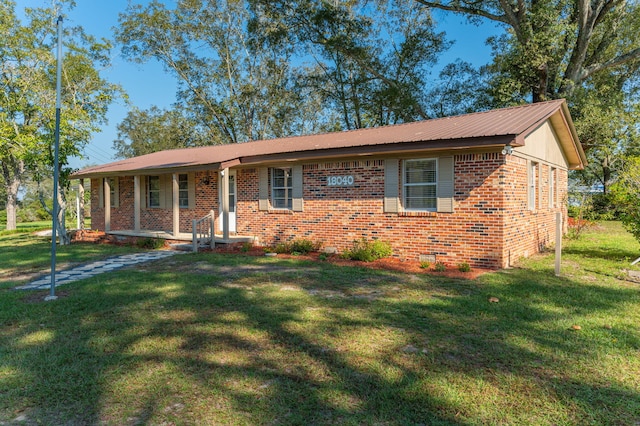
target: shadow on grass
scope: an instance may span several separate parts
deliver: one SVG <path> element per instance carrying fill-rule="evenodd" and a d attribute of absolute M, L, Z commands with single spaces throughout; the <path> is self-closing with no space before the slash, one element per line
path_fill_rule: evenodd
<path fill-rule="evenodd" d="M 601 327 L 581 334 L 569 331 L 571 317 L 614 315 L 621 303 L 639 298 L 633 290 L 581 284 L 523 270 L 492 274 L 477 282 L 428 277 L 417 277 L 327 265 L 306 276 L 304 271 L 219 273 L 215 261 L 207 274 L 175 271 L 207 258 L 185 256 L 164 271 L 132 270 L 103 275 L 69 287 L 70 296 L 50 304 L 24 304 L 17 293 L 1 313 L 0 356 L 0 413 L 8 413 L 13 403 L 33 422 L 72 424 L 222 423 L 227 424 L 431 424 L 522 423 L 538 419 L 540 423 L 622 423 L 636 419 L 630 409 L 640 410 L 640 394 L 603 376 L 587 377 L 575 368 L 598 358 L 606 344 L 639 350 L 638 334 L 622 327 L 610 331 Z M 534 403 L 517 397 L 517 392 L 528 392 Z M 490 296 L 500 298 L 500 304 L 487 303 Z"/>
<path fill-rule="evenodd" d="M 610 260 L 618 261 L 621 259 L 635 259 L 640 255 L 637 251 L 624 249 L 619 247 L 595 247 L 591 246 L 585 247 L 581 247 L 574 245 L 563 249 L 563 253 L 567 255 L 575 255 L 586 258 Z"/>

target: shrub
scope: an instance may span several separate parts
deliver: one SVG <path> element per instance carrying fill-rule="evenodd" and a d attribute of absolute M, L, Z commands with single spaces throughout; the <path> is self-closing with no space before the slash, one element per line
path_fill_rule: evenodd
<path fill-rule="evenodd" d="M 315 243 L 308 239 L 296 239 L 289 244 L 289 249 L 291 253 L 305 254 L 319 250 L 321 246 L 321 243 Z"/>
<path fill-rule="evenodd" d="M 434 270 L 437 272 L 442 272 L 446 271 L 446 266 L 443 262 L 439 261 L 437 261 L 434 266 Z"/>
<path fill-rule="evenodd" d="M 138 239 L 136 242 L 136 246 L 139 248 L 146 249 L 159 249 L 164 247 L 165 243 L 166 242 L 162 239 L 152 238 L 147 237 L 147 238 Z"/>
<path fill-rule="evenodd" d="M 461 272 L 470 272 L 471 268 L 469 264 L 470 263 L 464 262 L 458 264 L 458 270 Z"/>
<path fill-rule="evenodd" d="M 582 231 L 594 225 L 594 223 L 590 221 L 584 219 L 569 217 L 567 224 L 568 228 L 568 232 L 567 237 L 570 239 L 577 239 L 581 236 Z"/>
<path fill-rule="evenodd" d="M 364 238 L 353 241 L 353 248 L 346 250 L 342 256 L 348 259 L 369 262 L 382 258 L 390 256 L 392 253 L 392 249 L 390 243 L 378 240 L 369 241 Z"/>
<path fill-rule="evenodd" d="M 420 268 L 424 269 L 428 269 L 431 265 L 431 263 L 427 261 L 424 261 L 420 262 Z"/>
<path fill-rule="evenodd" d="M 273 249 L 274 252 L 279 253 L 285 253 L 297 255 L 303 254 L 307 254 L 314 251 L 318 251 L 321 247 L 321 243 L 315 243 L 308 239 L 297 239 L 288 243 L 284 242 L 278 243 Z"/>
<path fill-rule="evenodd" d="M 640 242 L 640 156 L 627 158 L 624 170 L 620 173 L 618 181 L 613 186 L 612 190 L 614 194 L 617 205 L 621 212 L 621 219 L 626 229 Z"/>
<path fill-rule="evenodd" d="M 282 254 L 285 253 L 290 253 L 290 249 L 289 244 L 285 243 L 286 242 L 277 243 L 273 250 L 276 253 Z"/>

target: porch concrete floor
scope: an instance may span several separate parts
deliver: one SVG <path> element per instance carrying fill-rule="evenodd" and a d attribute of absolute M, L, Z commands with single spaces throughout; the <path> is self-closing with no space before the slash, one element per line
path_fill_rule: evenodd
<path fill-rule="evenodd" d="M 157 238 L 180 241 L 192 241 L 192 233 L 180 233 L 176 235 L 172 233 L 164 231 L 146 230 L 141 230 L 137 231 L 133 230 L 112 230 L 105 233 L 109 235 L 129 237 L 138 237 Z M 251 236 L 235 235 L 230 235 L 228 239 L 225 240 L 221 234 L 215 234 L 215 243 L 228 244 L 232 243 L 253 242 L 255 241 L 255 237 Z"/>

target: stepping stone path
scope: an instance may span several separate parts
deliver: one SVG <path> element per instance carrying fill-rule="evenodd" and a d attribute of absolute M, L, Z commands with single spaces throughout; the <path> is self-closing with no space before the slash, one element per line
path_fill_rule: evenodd
<path fill-rule="evenodd" d="M 177 254 L 181 252 L 164 250 L 162 251 L 155 251 L 127 254 L 85 264 L 66 270 L 56 272 L 56 287 L 76 281 L 92 277 L 102 273 L 116 270 L 128 266 L 163 259 Z M 49 289 L 51 285 L 51 275 L 47 274 L 27 284 L 16 287 L 15 290 L 40 290 Z"/>

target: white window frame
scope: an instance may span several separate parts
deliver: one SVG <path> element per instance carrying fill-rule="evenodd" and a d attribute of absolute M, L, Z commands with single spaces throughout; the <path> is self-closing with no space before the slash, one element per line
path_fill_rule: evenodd
<path fill-rule="evenodd" d="M 404 211 L 423 211 L 436 212 L 438 204 L 438 158 L 420 158 L 418 159 L 408 159 L 403 161 L 402 176 L 403 198 Z M 433 162 L 434 168 L 434 182 L 419 182 L 407 183 L 407 165 L 413 162 L 417 162 L 420 161 L 428 161 Z M 410 187 L 420 187 L 432 186 L 434 188 L 433 203 L 433 207 L 423 208 L 412 208 L 408 207 L 407 196 L 407 189 Z"/>
<path fill-rule="evenodd" d="M 178 174 L 178 184 L 179 188 L 178 193 L 178 202 L 179 208 L 188 209 L 189 207 L 189 175 L 185 173 L 183 174 Z"/>
<path fill-rule="evenodd" d="M 552 209 L 556 207 L 556 198 L 556 168 L 551 166 L 549 166 L 549 208 L 553 208 Z"/>
<path fill-rule="evenodd" d="M 148 176 L 147 181 L 147 208 L 160 208 L 161 204 L 161 197 L 160 197 L 162 189 L 161 181 L 160 176 Z M 152 199 L 151 194 L 157 192 L 157 205 L 152 204 Z M 157 181 L 157 189 L 151 189 L 151 183 L 152 179 Z"/>
<path fill-rule="evenodd" d="M 107 178 L 109 179 L 110 195 L 110 207 L 114 208 L 118 207 L 118 203 L 119 189 L 118 180 L 117 176 L 112 178 Z"/>
<path fill-rule="evenodd" d="M 533 211 L 536 210 L 537 194 L 538 175 L 539 171 L 538 163 L 530 160 L 529 165 L 528 180 L 529 178 L 528 187 L 528 194 L 529 210 Z"/>
<path fill-rule="evenodd" d="M 271 207 L 278 210 L 293 210 L 293 184 L 292 169 L 290 168 L 282 167 L 280 168 L 271 168 Z M 284 186 L 275 186 L 276 178 L 276 171 L 280 171 L 284 172 Z M 280 197 L 276 197 L 276 190 L 284 190 L 284 198 Z M 286 206 L 278 206 L 276 200 L 284 200 Z"/>

